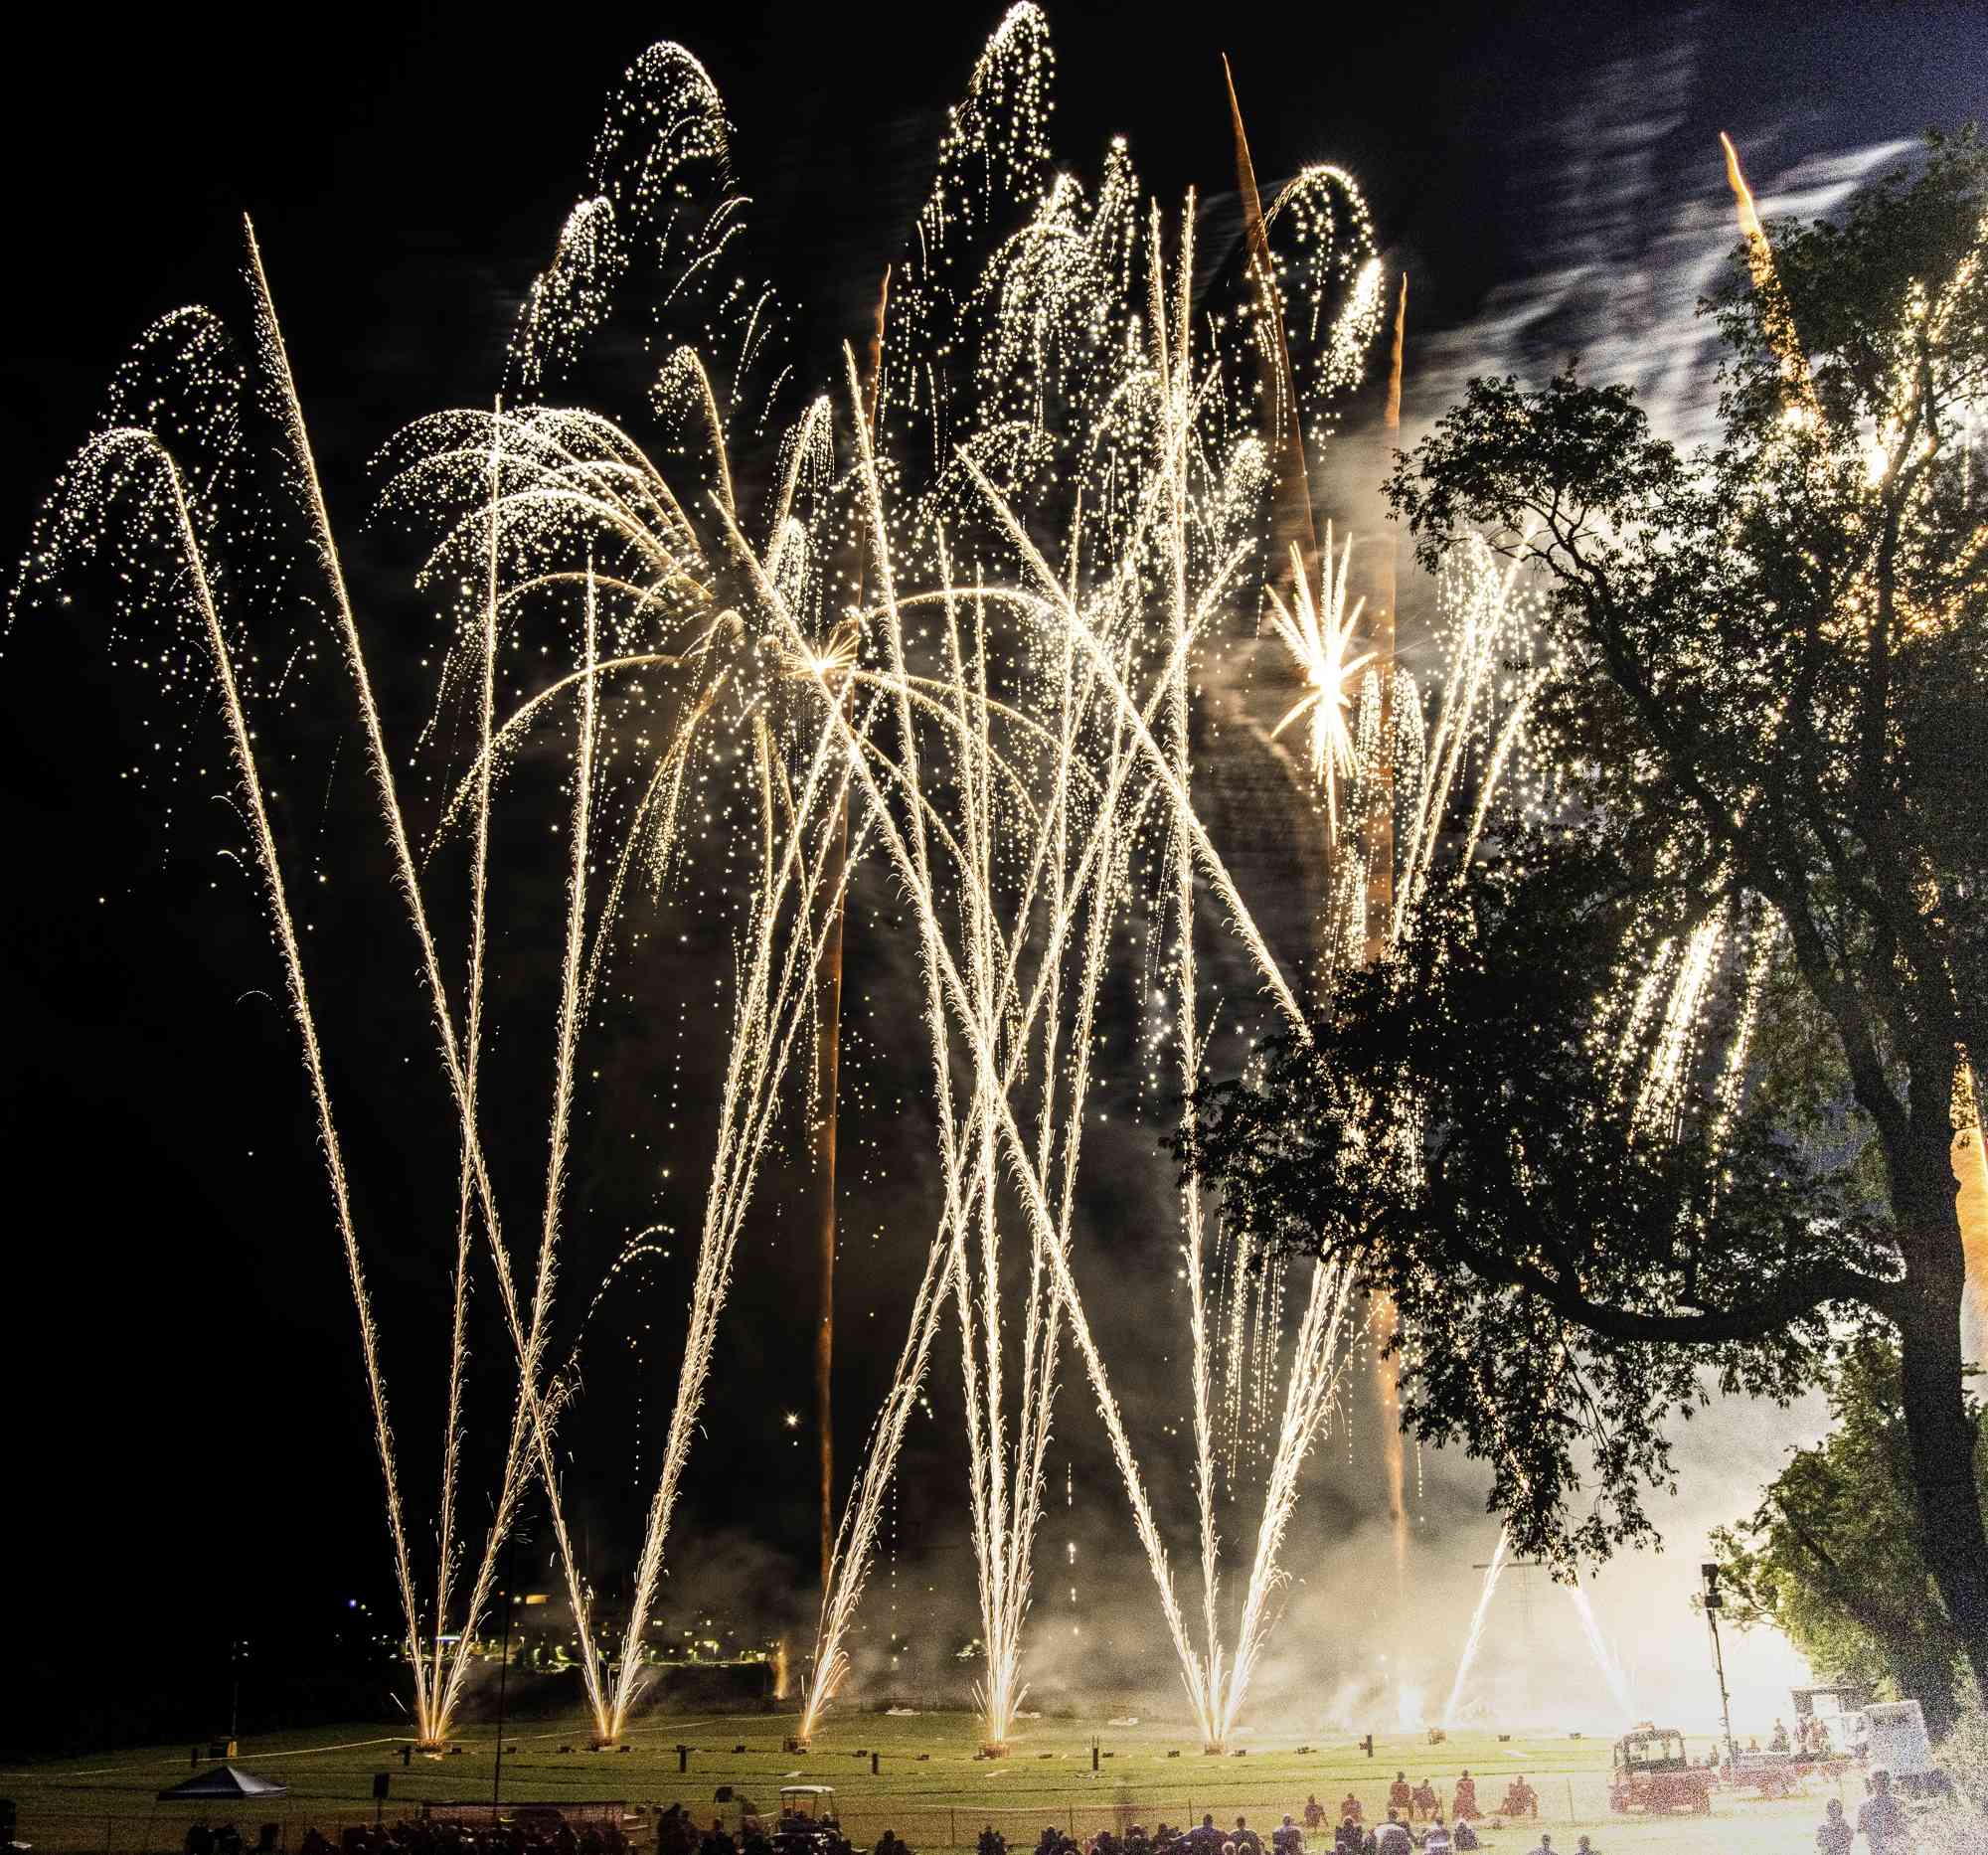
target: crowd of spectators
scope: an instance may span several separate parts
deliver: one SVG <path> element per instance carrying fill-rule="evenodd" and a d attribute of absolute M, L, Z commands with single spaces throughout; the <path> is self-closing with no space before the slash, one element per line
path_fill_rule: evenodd
<path fill-rule="evenodd" d="M 305 1832 L 298 1855 L 627 1855 L 629 1845 L 619 1825 L 585 1825 L 579 1830 L 550 1815 L 477 1828 L 446 1819 L 417 1818 L 345 1828 L 335 1843 L 314 1827 Z"/>
<path fill-rule="evenodd" d="M 1121 1836 L 1108 1829 L 1080 1838 L 1054 1825 L 1044 1827 L 1031 1855 L 1325 1855 L 1324 1836 L 1330 1826 L 1332 1855 L 1463 1855 L 1483 1847 L 1477 1825 L 1486 1820 L 1467 1770 L 1453 1787 L 1447 1820 L 1440 1795 L 1426 1777 L 1411 1785 L 1401 1771 L 1389 1791 L 1386 1820 L 1369 1825 L 1360 1799 L 1350 1791 L 1333 1813 L 1313 1795 L 1306 1799 L 1301 1822 L 1289 1813 L 1262 1835 L 1240 1814 L 1232 1827 L 1219 1827 L 1210 1812 L 1195 1826 L 1131 1824 Z M 301 1842 L 299 1855 L 629 1855 L 629 1842 L 617 1823 L 571 1825 L 550 1812 L 482 1827 L 437 1817 L 346 1828 L 336 1844 L 312 1827 Z M 735 1834 L 716 1818 L 705 1831 L 681 1805 L 673 1804 L 655 1818 L 654 1855 L 859 1855 L 834 1817 L 783 1816 L 772 1829 L 747 1813 Z M 1909 1846 L 1909 1827 L 1884 1772 L 1880 1771 L 1854 1824 L 1834 1799 L 1816 1835 L 1817 1855 L 1850 1855 L 1860 1837 L 1873 1855 L 1899 1855 Z M 274 1825 L 265 1825 L 259 1844 L 248 1844 L 231 1823 L 215 1830 L 201 1821 L 186 1834 L 185 1855 L 250 1855 L 273 1846 Z M 1530 1825 L 1539 1815 L 1539 1796 L 1523 1776 L 1513 1777 L 1487 1827 Z M 990 1823 L 978 1837 L 978 1855 L 1008 1855 L 1007 1839 Z M 867 1855 L 915 1855 L 909 1845 L 888 1828 Z M 1530 1855 L 1563 1855 L 1542 1830 Z M 1584 1834 L 1570 1855 L 1598 1855 Z"/>

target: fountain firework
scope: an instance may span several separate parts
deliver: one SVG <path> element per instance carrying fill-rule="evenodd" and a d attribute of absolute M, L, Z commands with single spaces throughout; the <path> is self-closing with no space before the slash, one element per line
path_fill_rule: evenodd
<path fill-rule="evenodd" d="M 1458 877 L 1525 783 L 1527 707 L 1541 673 L 1499 674 L 1527 620 L 1524 599 L 1481 548 L 1451 570 L 1431 715 L 1408 675 L 1376 676 L 1346 600 L 1350 541 L 1313 559 L 1306 451 L 1320 452 L 1379 327 L 1384 279 L 1359 190 L 1341 169 L 1309 167 L 1263 208 L 1246 161 L 1244 270 L 1198 295 L 1197 202 L 1165 215 L 1114 143 L 1090 192 L 1048 165 L 1050 47 L 1042 14 L 1021 4 L 1003 19 L 951 120 L 911 255 L 889 293 L 871 370 L 790 413 L 772 292 L 736 280 L 746 208 L 728 182 L 729 128 L 709 75 L 680 47 L 645 54 L 616 92 L 578 203 L 521 314 L 496 405 L 423 418 L 387 447 L 384 506 L 426 532 L 421 582 L 453 616 L 423 750 L 463 727 L 468 763 L 442 765 L 430 845 L 418 855 L 259 249 L 248 243 L 254 349 L 245 370 L 210 317 L 188 311 L 155 333 L 50 507 L 27 581 L 41 589 L 105 547 L 127 565 L 122 617 L 183 622 L 217 694 L 310 1085 L 360 1335 L 420 1737 L 448 1736 L 506 1539 L 535 1484 L 546 1501 L 597 1738 L 619 1740 L 642 1697 L 646 1638 L 748 1207 L 789 1105 L 797 1046 L 815 1111 L 833 1113 L 833 1004 L 821 995 L 853 882 L 880 866 L 913 921 L 937 1125 L 936 1216 L 896 1370 L 830 1548 L 800 1733 L 811 1733 L 842 1684 L 886 1495 L 947 1312 L 958 1318 L 988 1745 L 1006 1744 L 1020 1703 L 1044 1471 L 1067 1344 L 1095 1399 L 1200 1733 L 1217 1750 L 1232 1739 L 1278 1610 L 1286 1533 L 1350 1355 L 1352 1274 L 1335 1264 L 1278 1265 L 1255 1289 L 1192 1180 L 1177 1189 L 1201 1603 L 1193 1625 L 1081 1292 L 1077 1181 L 1117 924 L 1135 916 L 1154 949 L 1147 1043 L 1188 1096 L 1206 1081 L 1215 994 L 1253 986 L 1278 1024 L 1304 1035 L 1298 992 L 1197 811 L 1197 692 L 1233 689 L 1262 620 L 1291 654 L 1304 692 L 1262 742 L 1309 718 L 1299 801 L 1388 849 L 1335 861 L 1326 905 L 1333 957 L 1360 957 L 1375 911 L 1396 942 L 1439 868 Z M 210 566 L 222 546 L 273 547 L 229 513 L 252 454 L 234 426 L 248 379 L 268 407 L 351 693 L 452 1114 L 447 1355 L 432 1590 L 415 1578 L 377 1333 L 305 966 L 267 806 L 254 713 L 273 688 L 237 673 L 256 609 L 250 574 L 232 613 Z M 551 1365 L 570 1232 L 580 1051 L 641 891 L 657 902 L 698 849 L 700 810 L 731 879 L 736 975 L 674 1399 L 634 1549 L 625 1615 L 611 1645 L 572 1540 L 553 1436 L 577 1381 Z M 528 760 L 566 757 L 544 1173 L 534 1176 L 530 1254 L 505 1235 L 490 1158 L 492 832 Z M 515 1375 L 489 1528 L 463 1591 L 470 1285 L 486 1252 Z M 547 403 L 647 271 L 664 444 L 652 454 L 602 414 Z M 1223 1603 L 1217 1454 L 1242 1423 L 1241 1293 L 1257 1297 L 1252 1418 L 1267 1433 L 1261 1507 L 1234 1614 Z M 459 963 L 435 928 L 433 862 L 459 839 L 468 871 Z M 510 665 L 529 626 L 546 667 L 528 684 Z M 1218 1386 L 1214 1354 L 1227 1318 L 1231 1376 Z"/>

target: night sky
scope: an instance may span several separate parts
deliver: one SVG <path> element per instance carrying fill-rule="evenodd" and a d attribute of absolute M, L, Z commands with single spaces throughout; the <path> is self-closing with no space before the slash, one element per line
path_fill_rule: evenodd
<path fill-rule="evenodd" d="M 108 673 L 83 613 L 30 615 L 7 636 L 0 786 L 9 895 L 0 959 L 7 1188 L 5 1625 L 27 1663 L 61 1671 L 106 1655 L 146 1685 L 216 1694 L 228 1641 L 323 1640 L 351 1598 L 383 1605 L 388 1575 L 351 1314 L 267 934 L 233 865 L 214 719 L 193 721 L 189 759 L 211 772 L 139 793 L 120 775 L 155 709 L 138 679 Z M 752 261 L 781 284 L 803 373 L 821 380 L 867 310 L 929 182 L 932 147 L 996 11 L 684 3 L 507 13 L 458 5 L 42 11 L 17 48 L 1 129 L 11 269 L 0 349 L 0 531 L 19 557 L 38 501 L 90 424 L 125 346 L 159 313 L 200 299 L 241 327 L 240 217 L 253 214 L 399 741 L 420 724 L 433 617 L 411 592 L 406 539 L 369 523 L 376 448 L 421 412 L 489 401 L 515 311 L 580 188 L 603 96 L 651 40 L 673 36 L 705 60 L 733 115 L 736 177 L 754 201 Z M 1823 211 L 1921 129 L 1988 113 L 1988 31 L 1976 6 L 1754 4 L 1223 9 L 1163 26 L 1150 4 L 1054 6 L 1060 157 L 1088 173 L 1115 132 L 1163 202 L 1195 184 L 1216 227 L 1235 185 L 1219 54 L 1229 53 L 1265 182 L 1324 157 L 1361 177 L 1388 259 L 1410 269 L 1409 423 L 1429 418 L 1468 371 L 1537 371 L 1580 352 L 1594 372 L 1635 374 L 1676 428 L 1691 430 L 1712 387 L 1688 307 L 1732 238 L 1715 132 L 1732 130 L 1768 209 Z M 278 822 L 331 894 L 315 905 L 339 1105 L 349 1127 L 404 1447 L 432 1459 L 441 1296 L 454 1176 L 423 1030 L 413 957 L 384 895 L 346 717 L 331 697 L 298 725 L 298 794 Z M 804 1455 L 782 1419 L 809 1406 L 804 1175 L 788 1164 L 762 1183 L 676 1547 L 680 1600 L 754 1601 L 760 1621 L 806 1610 L 813 1522 Z M 848 1469 L 888 1375 L 930 1210 L 896 1153 L 924 1139 L 916 1064 L 897 1060 L 911 968 L 881 882 L 852 915 L 852 1040 L 863 1081 L 850 1106 L 840 1462 Z M 609 1287 L 588 1326 L 572 1489 L 594 1576 L 612 1587 L 640 1504 L 630 1476 L 666 1416 L 683 1279 L 666 1261 Z M 681 1099 L 691 1129 L 708 1046 L 679 1004 L 723 938 L 693 929 L 667 1015 L 607 1026 L 585 1056 L 603 1075 L 586 1110 L 565 1340 L 643 1209 L 604 1184 L 631 1133 Z M 1104 1323 L 1176 1519 L 1190 1499 L 1162 1435 L 1172 1354 L 1171 1244 L 1121 1207 L 1165 1191 L 1164 1104 L 1127 1100 L 1145 1116 L 1097 1160 L 1091 1276 L 1119 1307 Z M 900 1630 L 938 1636 L 959 1613 L 913 1593 L 965 1577 L 955 1355 L 940 1351 L 931 1421 L 915 1433 L 894 1535 Z M 1102 1555 L 1078 1603 L 1134 1674 L 1160 1629 L 1100 1595 L 1124 1544 L 1123 1507 L 1080 1384 L 1062 1407 L 1053 1509 Z M 1706 1525 L 1736 1516 L 1805 1418 L 1745 1437 L 1736 1414 L 1693 1450 L 1665 1580 L 1687 1572 Z M 1366 1418 L 1322 1451 L 1295 1568 L 1328 1593 L 1338 1553 L 1369 1550 L 1378 1512 Z M 1430 1465 L 1422 1505 L 1428 1578 L 1453 1598 L 1494 1533 L 1467 1465 Z M 557 891 L 520 856 L 503 955 L 527 975 L 554 943 Z M 694 1157 L 649 1211 L 695 1232 Z M 503 1345 L 493 1326 L 480 1348 L 486 1411 L 502 1400 Z M 534 1069 L 522 1058 L 501 1085 L 524 1115 Z M 521 1138 L 509 1161 L 525 1194 L 534 1157 Z M 528 1009 L 507 1037 L 546 1041 Z M 642 418 L 636 377 L 615 415 Z"/>

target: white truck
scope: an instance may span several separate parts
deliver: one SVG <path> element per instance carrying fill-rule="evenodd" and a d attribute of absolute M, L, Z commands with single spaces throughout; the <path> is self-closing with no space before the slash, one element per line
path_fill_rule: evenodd
<path fill-rule="evenodd" d="M 1868 1704 L 1857 1714 L 1851 1714 L 1853 1747 L 1864 1760 L 1866 1772 L 1889 1771 L 1896 1789 L 1908 1796 L 1946 1794 L 1951 1784 L 1935 1761 L 1917 1700 Z"/>

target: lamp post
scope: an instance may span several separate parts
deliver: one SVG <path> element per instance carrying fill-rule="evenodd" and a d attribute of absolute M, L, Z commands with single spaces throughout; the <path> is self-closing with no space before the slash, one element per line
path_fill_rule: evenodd
<path fill-rule="evenodd" d="M 1703 1603 L 1709 1626 L 1722 1706 L 1722 1718 L 1728 1772 L 1737 1770 L 1737 1757 L 1730 1716 L 1730 1697 L 1723 1665 L 1723 1653 L 1717 1619 L 1724 1605 L 1719 1584 L 1720 1572 L 1716 1563 L 1706 1563 L 1701 1566 L 1704 1586 Z"/>

